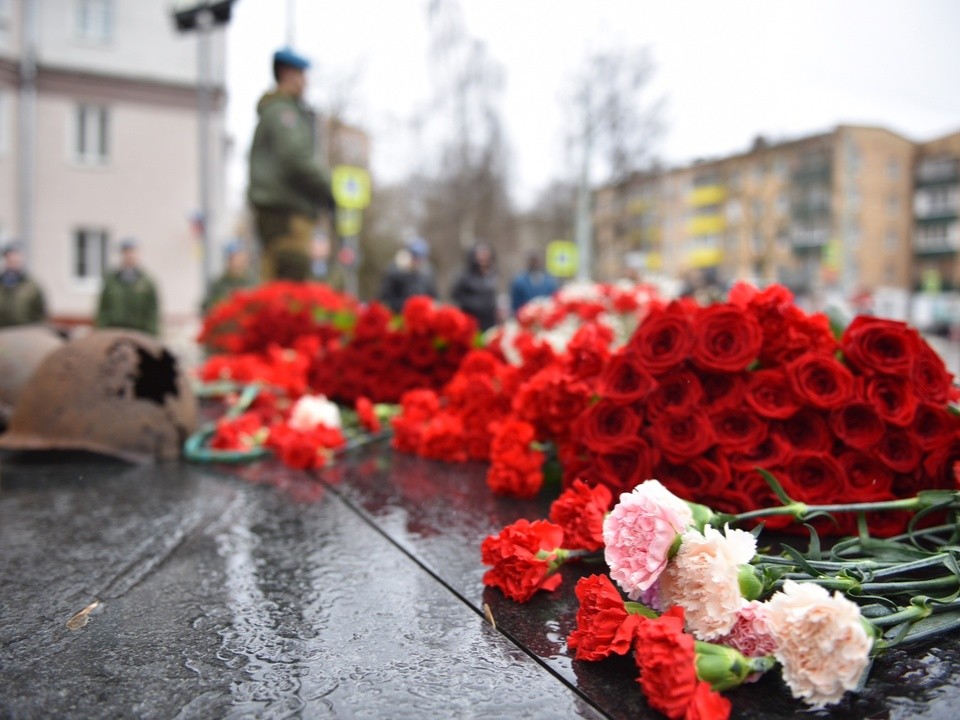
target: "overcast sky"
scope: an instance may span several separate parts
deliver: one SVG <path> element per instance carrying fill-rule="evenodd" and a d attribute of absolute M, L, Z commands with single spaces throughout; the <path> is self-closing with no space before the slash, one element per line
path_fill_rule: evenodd
<path fill-rule="evenodd" d="M 560 99 L 567 79 L 589 52 L 608 47 L 649 47 L 658 68 L 650 97 L 665 96 L 665 131 L 656 153 L 670 163 L 744 150 L 758 133 L 771 138 L 794 137 L 827 129 L 839 122 L 877 124 L 922 141 L 960 128 L 960 0 L 484 0 L 461 0 L 467 32 L 485 42 L 489 54 L 506 72 L 501 108 L 512 153 L 512 195 L 524 204 L 552 179 L 571 176 L 564 148 Z M 238 0 L 228 32 L 228 128 L 236 147 L 229 170 L 230 205 L 240 204 L 245 183 L 245 159 L 254 126 L 256 100 L 271 84 L 271 52 L 287 43 L 287 4 L 293 4 L 294 46 L 314 62 L 308 96 L 320 101 L 323 81 L 357 74 L 349 113 L 372 133 L 374 176 L 389 181 L 403 177 L 411 162 L 411 145 L 405 122 L 430 94 L 426 0 Z"/>

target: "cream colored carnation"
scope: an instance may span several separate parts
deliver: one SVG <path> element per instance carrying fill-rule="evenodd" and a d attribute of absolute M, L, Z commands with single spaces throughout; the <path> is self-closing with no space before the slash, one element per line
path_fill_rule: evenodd
<path fill-rule="evenodd" d="M 726 527 L 724 534 L 707 524 L 702 534 L 696 528 L 684 532 L 679 550 L 660 577 L 660 595 L 665 607 L 676 605 L 684 607 L 688 629 L 700 640 L 711 640 L 728 634 L 738 619 L 738 613 L 746 602 L 741 593 L 739 583 L 739 568 L 753 559 L 756 549 L 756 539 L 751 533 Z"/>
<path fill-rule="evenodd" d="M 330 401 L 323 395 L 310 396 L 305 395 L 298 399 L 291 410 L 289 422 L 290 427 L 296 430 L 307 432 L 322 424 L 329 428 L 341 428 L 340 412 L 336 404 Z"/>
<path fill-rule="evenodd" d="M 768 602 L 768 624 L 777 644 L 775 655 L 782 666 L 782 674 L 793 695 L 816 707 L 838 702 L 846 691 L 856 688 L 868 666 L 872 643 L 863 625 L 858 606 L 837 592 L 832 596 L 821 586 L 811 583 L 798 583 L 787 580 L 782 591 L 772 596 Z"/>

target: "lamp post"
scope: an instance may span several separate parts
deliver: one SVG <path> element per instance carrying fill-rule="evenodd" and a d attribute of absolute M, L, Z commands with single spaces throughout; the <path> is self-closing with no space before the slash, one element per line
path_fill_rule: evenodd
<path fill-rule="evenodd" d="M 200 230 L 202 250 L 202 270 L 201 285 L 204 290 L 208 287 L 212 274 L 212 245 L 211 230 L 213 223 L 210 190 L 211 167 L 210 156 L 211 74 L 211 32 L 215 27 L 227 25 L 231 17 L 232 5 L 237 0 L 176 0 L 173 9 L 173 17 L 178 31 L 183 32 L 197 31 L 198 35 L 198 77 L 197 81 L 198 99 L 198 129 Z"/>

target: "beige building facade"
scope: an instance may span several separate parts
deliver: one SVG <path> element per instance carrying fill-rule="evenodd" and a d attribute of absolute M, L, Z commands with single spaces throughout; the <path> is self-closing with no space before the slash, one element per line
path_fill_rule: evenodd
<path fill-rule="evenodd" d="M 86 322 L 93 316 L 103 273 L 117 262 L 119 241 L 129 236 L 140 240 L 142 266 L 157 280 L 165 326 L 177 326 L 194 321 L 203 294 L 202 245 L 196 225 L 199 209 L 198 44 L 196 34 L 177 34 L 167 0 L 0 0 L 0 235 L 24 240 L 31 271 L 45 291 L 51 316 L 67 322 Z M 219 240 L 224 214 L 224 44 L 221 29 L 211 34 L 210 202 L 213 237 Z"/>
<path fill-rule="evenodd" d="M 833 287 L 845 287 L 852 293 L 871 293 L 880 288 L 914 289 L 922 276 L 941 278 L 941 284 L 958 280 L 956 254 L 960 242 L 957 212 L 960 203 L 957 167 L 960 162 L 960 133 L 932 142 L 919 144 L 881 127 L 841 125 L 828 132 L 786 142 L 770 143 L 758 138 L 748 152 L 674 168 L 634 175 L 625 182 L 596 190 L 594 216 L 599 276 L 609 278 L 628 251 L 641 253 L 649 270 L 680 277 L 693 271 L 705 272 L 723 281 L 738 279 L 784 283 L 805 295 Z"/>

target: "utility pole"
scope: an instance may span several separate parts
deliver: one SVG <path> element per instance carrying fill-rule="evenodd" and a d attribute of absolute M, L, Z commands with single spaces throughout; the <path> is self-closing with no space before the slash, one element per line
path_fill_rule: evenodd
<path fill-rule="evenodd" d="M 592 101 L 590 88 L 586 83 L 583 89 L 581 165 L 576 207 L 575 240 L 578 255 L 577 266 L 577 280 L 590 281 L 592 274 L 592 233 L 590 173 L 593 133 Z"/>
<path fill-rule="evenodd" d="M 25 0 L 22 6 L 21 23 L 23 43 L 20 67 L 18 142 L 19 149 L 18 168 L 19 193 L 18 198 L 18 235 L 22 243 L 25 259 L 29 261 L 34 239 L 35 170 L 36 158 L 36 87 L 39 1 L 35 0 Z"/>

